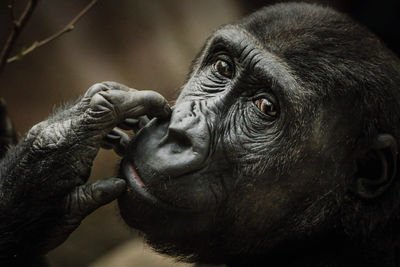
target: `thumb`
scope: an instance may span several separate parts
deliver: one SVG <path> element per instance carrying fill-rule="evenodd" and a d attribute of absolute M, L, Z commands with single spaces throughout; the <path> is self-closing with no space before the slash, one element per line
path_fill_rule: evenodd
<path fill-rule="evenodd" d="M 52 231 L 49 238 L 40 250 L 47 252 L 56 247 L 66 240 L 71 233 L 77 228 L 82 220 L 88 215 L 101 206 L 106 204 L 117 198 L 124 190 L 126 185 L 124 180 L 117 178 L 107 178 L 109 179 L 100 180 L 93 183 L 84 185 L 77 187 L 69 194 L 67 196 L 65 200 L 65 209 L 63 214 L 63 218 L 60 225 Z"/>
<path fill-rule="evenodd" d="M 91 213 L 98 208 L 114 200 L 124 191 L 126 184 L 124 180 L 117 178 L 107 178 L 109 179 L 100 180 L 90 184 L 86 184 L 75 188 L 67 197 L 66 206 L 66 210 L 67 216 L 75 221 L 80 221 L 82 220 Z"/>

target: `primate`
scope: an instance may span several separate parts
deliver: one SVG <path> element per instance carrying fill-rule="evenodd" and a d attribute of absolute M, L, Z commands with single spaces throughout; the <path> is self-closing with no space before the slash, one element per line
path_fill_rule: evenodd
<path fill-rule="evenodd" d="M 173 108 L 156 92 L 135 90 L 114 82 L 105 82 L 92 86 L 82 98 L 61 109 L 28 131 L 19 143 L 9 149 L 0 166 L 1 197 L 0 244 L 2 261 L 12 264 L 32 264 L 65 240 L 87 214 L 103 204 L 118 198 L 121 215 L 128 225 L 143 232 L 148 242 L 157 250 L 184 260 L 207 264 L 223 264 L 234 266 L 400 266 L 400 235 L 400 179 L 397 169 L 400 132 L 400 63 L 398 58 L 373 34 L 346 16 L 328 8 L 311 4 L 287 3 L 264 8 L 237 22 L 217 29 L 211 36 L 193 62 L 188 78 Z M 85 185 L 94 158 L 101 146 L 115 149 L 122 157 L 119 176 Z M 140 130 L 131 138 L 117 128 Z"/>

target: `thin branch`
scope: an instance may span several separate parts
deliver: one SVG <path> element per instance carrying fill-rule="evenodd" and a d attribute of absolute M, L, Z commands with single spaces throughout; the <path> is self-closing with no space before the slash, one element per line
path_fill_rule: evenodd
<path fill-rule="evenodd" d="M 24 56 L 30 53 L 36 49 L 49 43 L 55 40 L 65 34 L 73 30 L 74 28 L 74 24 L 76 24 L 92 7 L 98 0 L 93 0 L 83 9 L 65 26 L 59 31 L 45 39 L 41 41 L 37 41 L 33 42 L 33 44 L 16 55 L 7 59 L 6 63 L 11 63 L 21 59 Z"/>
<path fill-rule="evenodd" d="M 13 23 L 14 23 L 16 19 L 15 16 L 15 11 L 14 13 L 15 7 L 15 0 L 10 0 L 10 2 L 8 6 L 8 7 L 10 11 L 10 16 Z"/>
<path fill-rule="evenodd" d="M 7 39 L 7 40 L 0 54 L 0 72 L 2 72 L 7 61 L 6 59 L 7 59 L 14 45 L 20 34 L 27 22 L 30 18 L 39 0 L 29 0 L 24 10 L 18 20 L 14 20 L 13 23 L 13 27 L 11 32 Z M 13 6 L 12 9 L 14 9 Z"/>

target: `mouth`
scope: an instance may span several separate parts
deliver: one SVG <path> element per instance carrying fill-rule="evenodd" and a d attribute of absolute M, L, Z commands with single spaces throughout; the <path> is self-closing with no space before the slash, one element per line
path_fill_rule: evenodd
<path fill-rule="evenodd" d="M 147 200 L 153 203 L 155 205 L 158 201 L 153 195 L 149 193 L 145 184 L 138 173 L 136 169 L 132 163 L 126 160 L 125 159 L 122 163 L 122 173 L 129 186 L 128 188 L 130 188 L 137 193 L 142 197 Z"/>
<path fill-rule="evenodd" d="M 186 212 L 190 211 L 186 208 L 178 207 L 167 202 L 161 201 L 152 194 L 150 193 L 148 188 L 144 182 L 141 178 L 138 172 L 133 163 L 128 160 L 124 159 L 121 164 L 121 172 L 122 176 L 126 181 L 128 185 L 127 194 L 134 194 L 139 197 L 146 202 L 150 203 L 152 206 L 160 208 L 164 210 Z"/>

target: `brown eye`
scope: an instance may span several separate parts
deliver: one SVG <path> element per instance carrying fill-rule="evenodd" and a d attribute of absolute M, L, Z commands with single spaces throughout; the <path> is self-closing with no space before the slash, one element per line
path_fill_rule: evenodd
<path fill-rule="evenodd" d="M 255 102 L 256 106 L 264 113 L 270 116 L 274 117 L 277 115 L 277 111 L 274 104 L 268 100 L 266 99 L 257 99 Z"/>
<path fill-rule="evenodd" d="M 217 60 L 215 64 L 214 65 L 215 70 L 221 75 L 225 77 L 230 78 L 232 77 L 232 71 L 231 67 L 226 61 L 222 60 Z"/>

